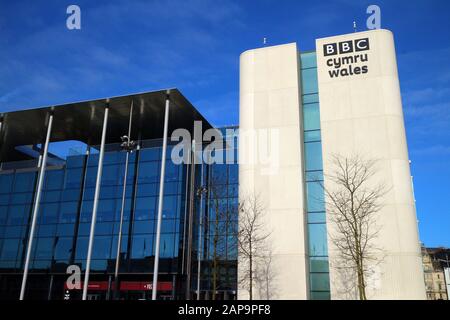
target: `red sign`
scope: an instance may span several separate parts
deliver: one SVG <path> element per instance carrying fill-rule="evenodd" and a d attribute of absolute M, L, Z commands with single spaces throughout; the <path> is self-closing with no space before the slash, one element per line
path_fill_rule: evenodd
<path fill-rule="evenodd" d="M 128 291 L 132 290 L 137 291 L 150 291 L 154 288 L 151 282 L 128 281 L 124 281 L 120 283 L 120 291 Z M 108 291 L 108 281 L 90 281 L 88 284 L 88 290 L 101 291 Z M 158 282 L 158 286 L 157 291 L 171 291 L 173 288 L 172 282 Z M 83 287 L 83 282 L 81 282 L 80 289 L 73 289 L 76 290 L 81 290 Z M 64 283 L 64 289 L 67 290 L 67 283 Z M 114 290 L 114 283 L 111 284 L 111 289 Z"/>
<path fill-rule="evenodd" d="M 124 281 L 120 283 L 120 290 L 127 290 L 146 291 L 150 291 L 154 288 L 153 287 L 152 283 L 148 282 L 140 282 L 128 281 Z M 160 291 L 168 291 L 172 290 L 173 286 L 172 287 L 172 282 L 158 282 L 158 286 L 157 290 Z"/>

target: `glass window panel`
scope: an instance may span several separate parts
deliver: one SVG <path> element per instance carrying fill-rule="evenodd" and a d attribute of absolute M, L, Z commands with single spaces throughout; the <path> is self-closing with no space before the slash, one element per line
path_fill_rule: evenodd
<path fill-rule="evenodd" d="M 326 257 L 311 257 L 310 260 L 310 271 L 311 273 L 316 272 L 329 272 L 329 267 L 328 258 Z"/>
<path fill-rule="evenodd" d="M 180 179 L 180 171 L 181 173 L 180 167 L 179 165 L 175 165 L 170 159 L 166 161 L 165 174 L 165 181 L 176 181 Z"/>
<path fill-rule="evenodd" d="M 9 194 L 0 194 L 0 205 L 8 205 L 10 196 Z"/>
<path fill-rule="evenodd" d="M 122 191 L 122 187 L 121 185 L 118 189 L 118 186 L 103 186 L 103 184 L 100 190 L 100 199 L 109 199 L 116 198 L 118 193 L 119 193 L 118 190 L 120 190 L 120 196 L 121 198 Z"/>
<path fill-rule="evenodd" d="M 147 197 L 143 198 L 137 198 L 136 202 L 135 213 L 135 217 L 134 215 L 135 220 L 149 220 L 155 218 L 155 215 L 157 199 L 156 197 Z"/>
<path fill-rule="evenodd" d="M 61 205 L 59 209 L 60 213 L 59 222 L 66 223 L 71 222 L 75 222 L 76 220 L 77 215 L 78 211 L 78 202 L 61 202 Z"/>
<path fill-rule="evenodd" d="M 56 223 L 58 219 L 59 207 L 59 203 L 45 203 L 40 205 L 40 207 L 39 211 L 40 211 L 39 215 L 41 218 L 41 223 L 47 224 L 52 223 Z"/>
<path fill-rule="evenodd" d="M 144 234 L 144 233 L 148 234 L 153 233 L 156 231 L 155 224 L 156 226 L 156 221 L 154 220 L 139 220 L 141 221 L 136 221 L 134 222 L 133 231 L 134 234 Z"/>
<path fill-rule="evenodd" d="M 116 151 L 112 152 L 105 152 L 104 157 L 104 164 L 107 165 L 112 164 L 116 164 L 124 161 L 125 155 L 125 153 L 123 152 L 119 152 Z"/>
<path fill-rule="evenodd" d="M 93 205 L 93 201 L 83 201 L 82 206 L 81 214 L 80 215 L 80 219 L 82 222 L 86 222 L 91 220 L 92 216 Z"/>
<path fill-rule="evenodd" d="M 323 187 L 322 187 L 320 182 L 308 182 L 306 183 L 307 195 L 307 208 L 308 212 L 321 211 L 325 211 L 324 196 L 324 192 Z"/>
<path fill-rule="evenodd" d="M 81 236 L 77 238 L 76 249 L 76 259 L 86 259 L 87 255 L 88 243 L 88 237 L 86 236 Z"/>
<path fill-rule="evenodd" d="M 91 154 L 89 155 L 88 162 L 88 166 L 91 167 L 97 166 L 99 161 L 99 154 L 93 152 L 96 152 L 95 148 L 91 148 Z"/>
<path fill-rule="evenodd" d="M 80 197 L 80 189 L 69 189 L 62 191 L 62 196 L 61 200 L 64 201 L 78 201 Z"/>
<path fill-rule="evenodd" d="M 304 132 L 304 141 L 307 142 L 316 142 L 321 140 L 321 134 L 320 130 L 311 130 L 313 131 L 308 131 Z"/>
<path fill-rule="evenodd" d="M 88 167 L 86 173 L 86 187 L 95 187 L 96 183 L 97 173 L 98 169 L 96 165 L 95 167 Z"/>
<path fill-rule="evenodd" d="M 311 289 L 313 291 L 328 291 L 330 290 L 329 281 L 329 274 L 327 273 L 311 273 L 310 275 Z"/>
<path fill-rule="evenodd" d="M 116 192 L 114 197 L 118 199 L 122 199 L 123 191 L 123 184 L 121 184 L 115 187 Z M 126 198 L 132 198 L 134 195 L 133 185 L 126 185 L 125 192 Z"/>
<path fill-rule="evenodd" d="M 34 260 L 32 263 L 32 268 L 36 270 L 46 270 L 50 268 L 51 262 L 50 260 Z"/>
<path fill-rule="evenodd" d="M 56 202 L 60 201 L 61 195 L 61 191 L 44 191 L 42 197 L 42 202 Z"/>
<path fill-rule="evenodd" d="M 96 188 L 92 187 L 90 188 L 85 188 L 83 197 L 83 201 L 89 200 L 93 200 L 94 199 L 95 189 Z"/>
<path fill-rule="evenodd" d="M 308 215 L 308 223 L 326 223 L 326 216 L 325 212 L 309 212 Z"/>
<path fill-rule="evenodd" d="M 76 156 L 68 156 L 66 160 L 67 169 L 68 168 L 82 167 L 84 164 L 85 155 L 78 155 Z"/>
<path fill-rule="evenodd" d="M 300 56 L 301 63 L 301 67 L 302 69 L 309 68 L 313 68 L 317 67 L 317 63 L 316 52 L 309 52 L 307 53 L 302 53 Z"/>
<path fill-rule="evenodd" d="M 66 236 L 73 235 L 75 226 L 74 224 L 70 224 L 60 223 L 57 228 L 57 235 L 60 236 Z"/>
<path fill-rule="evenodd" d="M 14 260 L 4 261 L 6 260 L 0 260 L 0 269 L 11 269 L 15 268 L 16 264 L 16 261 Z"/>
<path fill-rule="evenodd" d="M 27 219 L 30 213 L 31 207 L 30 205 L 18 205 L 16 206 L 10 206 L 8 214 L 8 225 L 12 225 L 25 224 L 27 223 Z"/>
<path fill-rule="evenodd" d="M 129 221 L 124 221 L 123 224 L 122 229 L 122 233 L 123 235 L 127 235 L 129 232 Z M 116 221 L 114 225 L 113 234 L 118 234 L 119 232 L 119 228 L 120 222 L 118 221 Z"/>
<path fill-rule="evenodd" d="M 317 93 L 318 91 L 317 68 L 313 68 L 311 69 L 301 70 L 301 76 L 302 94 Z"/>
<path fill-rule="evenodd" d="M 35 254 L 35 259 L 51 259 L 55 242 L 55 238 L 38 238 L 37 241 L 37 246 Z"/>
<path fill-rule="evenodd" d="M 211 179 L 210 183 L 215 184 L 225 184 L 227 181 L 227 165 L 225 164 L 213 164 L 211 167 Z"/>
<path fill-rule="evenodd" d="M 134 153 L 130 155 L 128 168 L 127 179 L 127 184 L 129 185 L 133 184 L 134 180 L 135 171 L 135 167 L 134 160 L 131 159 L 131 155 L 135 156 L 135 153 Z M 124 174 L 125 168 L 125 164 L 120 164 L 122 165 L 118 165 L 118 183 L 121 187 L 123 184 Z"/>
<path fill-rule="evenodd" d="M 97 221 L 112 221 L 114 220 L 115 210 L 115 206 L 116 200 L 114 199 L 103 199 L 99 201 L 97 213 Z"/>
<path fill-rule="evenodd" d="M 181 201 L 181 196 L 166 196 L 164 197 L 163 208 L 163 218 L 177 218 L 178 216 L 177 208 L 178 206 L 178 201 Z"/>
<path fill-rule="evenodd" d="M 46 173 L 45 178 L 44 189 L 47 190 L 56 190 L 61 189 L 63 184 L 64 178 L 64 170 L 48 170 Z"/>
<path fill-rule="evenodd" d="M 13 193 L 10 199 L 10 204 L 19 204 L 32 203 L 33 201 L 33 194 L 31 193 Z"/>
<path fill-rule="evenodd" d="M 173 257 L 175 248 L 174 246 L 175 242 L 175 234 L 161 234 L 160 245 L 160 256 L 168 258 L 169 257 Z"/>
<path fill-rule="evenodd" d="M 140 183 L 152 183 L 159 182 L 159 177 L 160 169 L 159 162 L 143 162 L 139 164 L 138 181 Z"/>
<path fill-rule="evenodd" d="M 14 192 L 28 192 L 33 191 L 36 174 L 35 172 L 30 172 L 26 173 L 20 173 L 16 174 L 15 179 L 14 188 Z"/>
<path fill-rule="evenodd" d="M 55 260 L 64 261 L 68 263 L 72 251 L 73 239 L 72 237 L 57 237 L 56 239 L 56 243 L 54 256 Z"/>
<path fill-rule="evenodd" d="M 116 258 L 118 241 L 118 236 L 114 236 L 112 240 L 111 252 L 110 256 L 111 260 Z M 121 249 L 122 259 L 123 261 L 125 254 L 126 256 L 128 241 L 128 237 L 123 235 L 122 234 Z"/>
<path fill-rule="evenodd" d="M 110 255 L 112 237 L 110 236 L 95 236 L 94 238 L 94 242 L 92 254 L 92 259 L 108 259 Z"/>
<path fill-rule="evenodd" d="M 7 193 L 11 192 L 13 180 L 14 176 L 11 174 L 0 174 L 0 193 Z"/>
<path fill-rule="evenodd" d="M 327 243 L 326 224 L 308 224 L 309 238 L 309 250 L 310 256 L 327 256 L 328 254 Z"/>
<path fill-rule="evenodd" d="M 56 231 L 56 224 L 47 224 L 43 225 L 40 225 L 37 233 L 39 237 L 51 237 L 55 235 Z"/>
<path fill-rule="evenodd" d="M 123 217 L 123 221 L 125 221 L 129 220 L 130 217 L 131 207 L 132 202 L 130 198 L 126 198 L 125 201 Z M 115 221 L 120 221 L 120 217 L 122 208 L 122 199 L 120 198 L 121 199 L 116 199 L 115 214 Z"/>
<path fill-rule="evenodd" d="M 323 181 L 323 171 L 308 171 L 310 172 L 306 172 L 306 180 L 307 182 L 314 181 Z"/>
<path fill-rule="evenodd" d="M 228 165 L 229 172 L 228 183 L 233 184 L 238 183 L 239 181 L 239 166 L 236 164 L 231 164 L 233 165 Z"/>
<path fill-rule="evenodd" d="M 312 130 L 319 130 L 320 128 L 320 113 L 319 104 L 317 103 L 313 103 L 311 104 L 307 104 L 303 106 L 303 117 L 304 129 L 305 131 Z"/>
<path fill-rule="evenodd" d="M 5 239 L 3 243 L 3 245 L 2 252 L 0 256 L 1 258 L 0 260 L 15 260 L 18 252 L 20 241 L 21 243 L 22 239 Z"/>
<path fill-rule="evenodd" d="M 101 223 L 97 223 L 95 229 L 95 235 L 111 235 L 113 231 L 114 222 L 101 222 Z"/>
<path fill-rule="evenodd" d="M 152 161 L 159 160 L 161 157 L 162 149 L 160 148 L 149 148 L 147 149 L 141 149 L 140 154 L 140 160 L 141 162 L 148 161 Z"/>
<path fill-rule="evenodd" d="M 319 97 L 317 93 L 313 93 L 315 94 L 307 94 L 302 96 L 303 104 L 312 103 L 319 103 Z"/>
<path fill-rule="evenodd" d="M 102 272 L 102 273 L 106 272 L 108 263 L 108 260 L 104 259 L 93 259 L 91 262 L 91 271 L 96 272 Z"/>
<path fill-rule="evenodd" d="M 322 147 L 320 142 L 310 142 L 305 144 L 306 168 L 307 171 L 312 170 L 322 170 Z"/>
<path fill-rule="evenodd" d="M 172 233 L 176 232 L 176 225 L 178 221 L 179 220 L 173 219 L 162 219 L 161 230 L 162 233 Z"/>
<path fill-rule="evenodd" d="M 325 291 L 323 292 L 316 292 L 312 291 L 311 294 L 311 299 L 314 300 L 330 300 L 330 292 Z"/>
<path fill-rule="evenodd" d="M 138 183 L 138 189 L 137 196 L 139 197 L 152 196 L 156 196 L 158 195 L 158 191 L 159 183 L 145 184 Z"/>
<path fill-rule="evenodd" d="M 71 188 L 80 188 L 83 177 L 83 169 L 81 168 L 77 168 L 75 169 L 67 169 L 66 172 L 65 189 Z"/>
<path fill-rule="evenodd" d="M 102 186 L 108 186 L 115 185 L 118 183 L 119 179 L 119 174 L 118 170 L 119 166 L 115 165 L 105 165 L 103 166 L 102 179 Z"/>
<path fill-rule="evenodd" d="M 4 235 L 5 238 L 20 238 L 24 235 L 25 229 L 25 227 L 23 226 L 10 226 L 5 228 Z"/>
<path fill-rule="evenodd" d="M 176 181 L 178 182 L 166 182 L 164 186 L 164 193 L 166 194 L 170 194 L 174 195 L 178 193 L 178 187 L 180 183 L 180 182 Z"/>
<path fill-rule="evenodd" d="M 153 242 L 153 234 L 149 235 L 137 235 L 133 236 L 131 257 L 134 259 L 142 259 L 153 255 L 152 240 Z"/>
<path fill-rule="evenodd" d="M 82 223 L 79 225 L 78 234 L 81 236 L 88 236 L 90 233 L 90 227 L 91 223 Z"/>
<path fill-rule="evenodd" d="M 0 225 L 2 225 L 6 224 L 7 220 L 8 207 L 6 206 L 0 206 Z"/>

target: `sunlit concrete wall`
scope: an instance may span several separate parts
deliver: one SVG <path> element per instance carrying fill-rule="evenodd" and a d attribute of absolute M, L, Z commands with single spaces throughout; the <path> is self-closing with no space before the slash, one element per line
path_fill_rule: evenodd
<path fill-rule="evenodd" d="M 240 56 L 240 136 L 239 155 L 240 159 L 239 176 L 240 184 L 239 197 L 244 200 L 250 193 L 259 195 L 266 212 L 265 220 L 268 232 L 271 232 L 270 241 L 274 255 L 272 299 L 306 299 L 308 290 L 307 261 L 307 253 L 305 247 L 305 231 L 303 166 L 302 153 L 302 115 L 300 111 L 300 95 L 298 51 L 295 43 L 246 51 Z M 274 157 L 266 161 L 257 156 L 254 164 L 243 159 L 244 154 L 257 154 L 269 144 Z M 248 299 L 248 291 L 241 287 L 238 292 L 238 299 Z M 249 142 L 248 135 L 256 134 L 260 143 Z M 264 132 L 271 138 L 270 142 L 264 140 Z M 257 296 L 259 290 L 255 289 L 254 298 L 265 298 Z M 239 256 L 240 268 L 243 260 Z M 240 270 L 238 277 L 242 277 Z"/>
<path fill-rule="evenodd" d="M 357 154 L 369 159 L 378 159 L 378 174 L 374 179 L 385 183 L 389 189 L 383 200 L 383 206 L 379 214 L 378 223 L 381 229 L 375 245 L 383 250 L 382 261 L 375 269 L 375 274 L 370 277 L 368 285 L 368 299 L 426 299 L 415 208 L 412 188 L 407 145 L 404 124 L 393 36 L 391 32 L 386 30 L 376 30 L 333 37 L 318 39 L 316 45 L 318 64 L 318 75 L 325 185 L 332 188 L 332 183 L 325 177 L 332 172 L 331 155 L 336 154 L 348 156 Z M 355 55 L 356 54 L 367 54 L 368 61 L 354 63 L 352 68 L 367 66 L 367 73 L 356 74 L 331 78 L 329 73 L 334 67 L 328 59 Z M 337 253 L 329 237 L 330 273 L 332 299 L 350 299 L 356 297 L 355 293 L 345 290 L 341 275 L 333 265 L 337 258 Z M 369 38 L 369 49 L 364 51 L 328 56 L 324 56 L 324 45 L 363 38 Z M 334 232 L 333 227 L 328 220 L 328 232 Z"/>

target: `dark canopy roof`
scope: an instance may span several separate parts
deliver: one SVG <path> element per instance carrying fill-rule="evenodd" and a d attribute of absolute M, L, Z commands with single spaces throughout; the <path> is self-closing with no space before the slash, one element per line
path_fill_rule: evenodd
<path fill-rule="evenodd" d="M 203 121 L 203 130 L 211 128 L 209 123 L 177 89 L 163 90 L 95 100 L 72 103 L 27 110 L 16 111 L 0 114 L 3 119 L 3 124 L 0 136 L 0 162 L 14 161 L 24 159 L 24 155 L 16 150 L 16 146 L 39 144 L 44 142 L 46 133 L 49 112 L 53 110 L 54 118 L 51 142 L 75 140 L 94 146 L 100 144 L 105 107 L 108 100 L 110 106 L 106 144 L 120 142 L 120 137 L 128 133 L 129 113 L 132 100 L 134 105 L 131 139 L 135 140 L 139 138 L 143 140 L 161 138 L 163 133 L 165 102 L 168 92 L 170 99 L 169 133 L 178 128 L 183 128 L 193 132 L 194 121 Z"/>

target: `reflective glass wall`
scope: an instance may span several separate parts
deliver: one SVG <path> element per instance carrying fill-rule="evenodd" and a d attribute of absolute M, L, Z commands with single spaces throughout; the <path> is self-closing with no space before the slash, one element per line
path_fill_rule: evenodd
<path fill-rule="evenodd" d="M 98 164 L 98 153 L 95 148 L 91 148 L 91 155 L 68 156 L 64 166 L 47 168 L 32 252 L 27 297 L 36 299 L 63 298 L 67 266 L 74 264 L 80 266 L 83 273 L 85 268 Z M 161 159 L 160 143 L 143 141 L 140 149 L 130 154 L 126 188 L 126 199 L 124 207 L 124 220 L 121 249 L 120 275 L 128 285 L 124 287 L 123 298 L 128 298 L 135 290 L 140 292 L 136 298 L 146 298 L 152 291 L 141 283 L 151 283 L 155 248 L 156 216 L 158 200 Z M 0 298 L 13 299 L 18 298 L 36 184 L 37 170 L 32 169 L 0 170 Z M 117 145 L 108 145 L 105 154 L 91 267 L 92 294 L 104 299 L 111 295 L 111 277 L 114 273 L 116 259 L 126 154 Z M 160 255 L 160 280 L 163 285 L 161 293 L 175 298 L 177 286 L 181 286 L 180 257 L 184 214 L 186 205 L 186 165 L 176 165 L 168 158 L 166 165 L 164 199 Z M 78 298 L 80 292 L 71 292 L 72 297 Z M 172 151 L 169 145 L 168 154 Z"/>
<path fill-rule="evenodd" d="M 226 127 L 219 129 L 224 139 L 222 147 L 212 151 L 211 156 L 221 155 L 223 162 L 209 165 L 198 166 L 197 186 L 203 185 L 203 197 L 197 196 L 196 204 L 195 235 L 195 243 L 193 251 L 194 256 L 192 292 L 196 294 L 200 286 L 200 299 L 222 299 L 231 300 L 237 298 L 237 239 L 238 217 L 238 182 L 239 177 L 238 160 L 238 127 Z M 203 179 L 200 178 L 203 173 Z"/>
<path fill-rule="evenodd" d="M 237 287 L 237 223 L 238 191 L 237 132 L 232 128 L 233 135 L 227 138 L 219 152 L 234 159 L 229 163 L 195 165 L 194 170 L 190 164 L 174 165 L 170 156 L 173 146 L 168 145 L 165 179 L 163 215 L 161 234 L 158 295 L 162 299 L 185 299 L 187 292 L 186 282 L 190 276 L 190 294 L 193 299 L 199 287 L 202 299 L 235 299 Z M 85 271 L 99 158 L 98 149 L 92 146 L 87 154 L 69 155 L 61 166 L 49 165 L 46 172 L 30 263 L 30 273 L 27 284 L 26 299 L 80 299 L 82 290 L 67 290 L 66 281 L 69 276 L 66 272 L 69 265 L 79 265 L 83 277 Z M 150 299 L 151 287 L 155 248 L 158 199 L 161 164 L 161 141 L 142 141 L 139 148 L 129 154 L 120 255 L 118 294 L 119 299 Z M 0 171 L 0 299 L 18 299 L 37 180 L 36 162 L 30 163 L 10 163 Z M 111 299 L 115 293 L 114 273 L 116 260 L 124 181 L 126 154 L 118 145 L 106 145 L 91 265 L 88 299 Z M 187 234 L 189 226 L 193 228 L 192 235 Z M 194 210 L 190 221 L 190 210 Z"/>
<path fill-rule="evenodd" d="M 329 268 L 328 256 L 326 220 L 324 198 L 324 191 L 322 186 L 323 178 L 323 171 L 322 150 L 320 128 L 320 115 L 318 89 L 316 52 L 300 53 L 301 71 L 302 97 L 304 137 L 304 148 L 306 192 L 308 235 L 309 259 L 310 299 L 330 299 Z"/>

